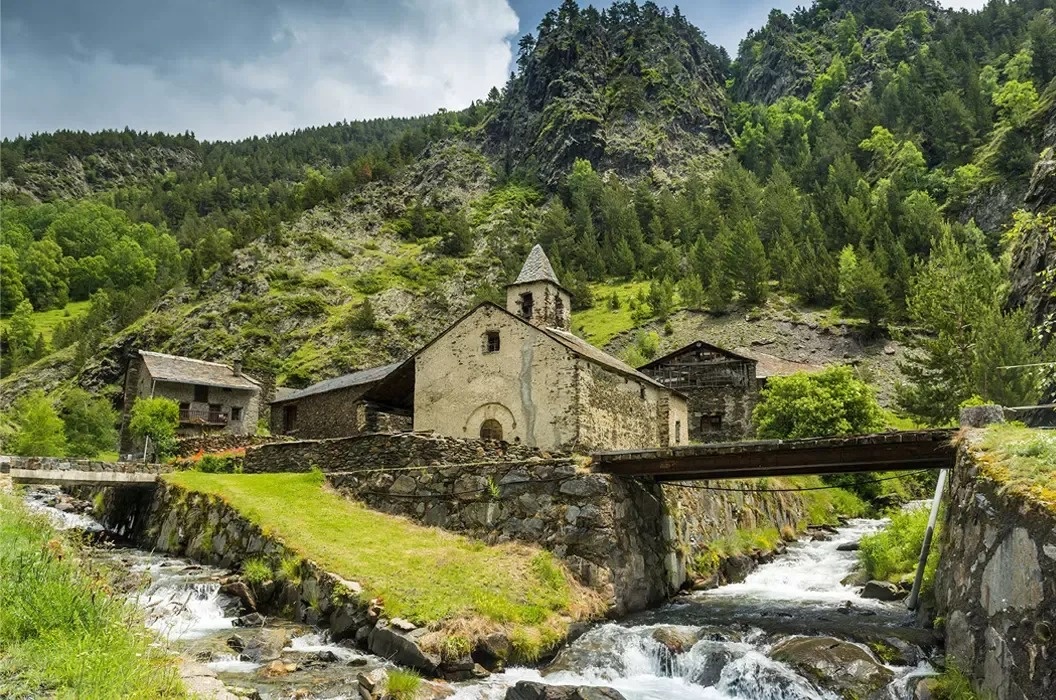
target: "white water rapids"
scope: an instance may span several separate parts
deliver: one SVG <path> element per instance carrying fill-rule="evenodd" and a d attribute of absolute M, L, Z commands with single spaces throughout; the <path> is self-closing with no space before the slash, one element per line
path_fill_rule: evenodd
<path fill-rule="evenodd" d="M 791 635 L 830 634 L 814 627 L 818 620 L 826 620 L 853 631 L 856 625 L 910 625 L 903 604 L 863 600 L 853 587 L 840 583 L 854 570 L 858 555 L 852 551 L 837 551 L 838 546 L 881 528 L 884 521 L 863 519 L 851 521 L 829 540 L 792 543 L 785 554 L 755 569 L 743 582 L 681 597 L 671 604 L 621 622 L 599 625 L 568 646 L 550 665 L 541 669 L 512 668 L 483 680 L 454 685 L 454 700 L 503 700 L 507 690 L 522 679 L 558 685 L 610 686 L 630 700 L 836 700 L 836 693 L 818 688 L 809 678 L 769 656 L 772 646 Z M 313 698 L 356 698 L 356 675 L 365 668 L 388 664 L 384 661 L 328 640 L 326 633 L 305 626 L 269 621 L 267 628 L 285 634 L 275 652 L 284 658 L 329 660 L 308 663 L 285 679 L 267 679 L 259 674 L 264 660 L 238 653 L 226 644 L 233 633 L 252 638 L 248 631 L 233 626 L 238 604 L 219 590 L 223 570 L 125 547 L 99 554 L 147 580 L 146 587 L 132 599 L 145 613 L 147 624 L 185 654 L 193 654 L 220 674 L 225 682 L 256 688 L 264 699 L 288 697 L 292 688 L 310 686 Z M 100 526 L 89 518 L 50 508 L 47 496 L 31 493 L 26 497 L 34 509 L 50 514 L 60 526 L 99 531 Z M 924 663 L 919 667 L 889 667 L 896 676 L 886 693 L 893 700 L 912 697 L 912 679 L 931 670 Z M 692 640 L 683 653 L 675 653 L 653 636 L 670 632 Z"/>

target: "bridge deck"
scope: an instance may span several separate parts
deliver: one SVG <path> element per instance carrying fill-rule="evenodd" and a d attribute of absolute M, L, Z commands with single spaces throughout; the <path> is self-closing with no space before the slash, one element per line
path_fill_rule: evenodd
<path fill-rule="evenodd" d="M 158 475 L 154 473 L 140 472 L 104 472 L 76 470 L 30 469 L 10 468 L 10 474 L 13 484 L 47 484 L 63 486 L 110 486 L 133 487 L 152 487 L 158 482 Z"/>
<path fill-rule="evenodd" d="M 778 440 L 711 444 L 640 450 L 601 452 L 593 455 L 593 469 L 598 472 L 626 476 L 650 476 L 660 480 L 725 479 L 799 475 L 949 468 L 954 464 L 955 449 L 952 443 L 953 429 L 902 431 L 867 435 L 782 441 Z"/>

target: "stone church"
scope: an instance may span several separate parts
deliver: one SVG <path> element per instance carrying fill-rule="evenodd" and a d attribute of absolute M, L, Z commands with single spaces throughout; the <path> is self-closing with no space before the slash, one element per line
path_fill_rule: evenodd
<path fill-rule="evenodd" d="M 687 443 L 687 398 L 570 333 L 571 300 L 569 292 L 561 285 L 541 246 L 534 246 L 516 280 L 507 287 L 506 309 L 486 301 L 463 316 L 368 392 L 367 399 L 413 415 L 413 429 L 464 438 L 500 439 L 545 449 L 563 450 L 624 449 L 670 446 Z"/>

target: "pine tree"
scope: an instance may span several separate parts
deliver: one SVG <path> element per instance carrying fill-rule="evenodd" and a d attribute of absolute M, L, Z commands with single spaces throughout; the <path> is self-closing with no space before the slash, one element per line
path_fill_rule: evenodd
<path fill-rule="evenodd" d="M 762 304 L 767 299 L 770 268 L 766 253 L 755 226 L 749 219 L 741 224 L 733 240 L 732 258 L 728 263 L 728 269 L 732 271 L 737 287 L 747 303 L 754 305 Z"/>

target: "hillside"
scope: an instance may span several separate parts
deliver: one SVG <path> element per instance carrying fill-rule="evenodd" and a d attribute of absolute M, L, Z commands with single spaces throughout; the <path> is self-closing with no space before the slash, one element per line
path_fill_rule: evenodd
<path fill-rule="evenodd" d="M 1026 0 L 989 6 L 979 14 L 948 12 L 925 0 L 826 0 L 788 16 L 775 10 L 765 27 L 747 36 L 733 62 L 678 13 L 622 1 L 602 12 L 566 1 L 521 42 L 516 72 L 507 84 L 465 110 L 416 119 L 355 122 L 230 143 L 124 132 L 40 135 L 3 144 L 3 309 L 5 315 L 3 405 L 31 388 L 60 389 L 71 380 L 99 390 L 118 381 L 124 354 L 141 347 L 223 360 L 243 356 L 248 371 L 293 387 L 404 356 L 480 299 L 495 299 L 531 244 L 542 243 L 575 298 L 577 332 L 634 360 L 637 331 L 657 331 L 662 350 L 699 335 L 802 362 L 862 361 L 890 403 L 905 351 L 888 328 L 929 326 L 912 305 L 916 273 L 945 238 L 996 266 L 1007 245 L 1015 262 L 1010 307 L 1026 306 L 1036 319 L 1051 314 L 1051 289 L 1035 274 L 1051 267 L 1051 154 L 1056 65 L 1056 19 L 1048 3 Z M 87 312 L 38 343 L 30 311 L 51 313 L 92 299 Z M 1021 316 L 997 316 L 1010 333 L 1028 333 Z M 743 328 L 743 317 L 761 314 L 765 323 Z"/>

